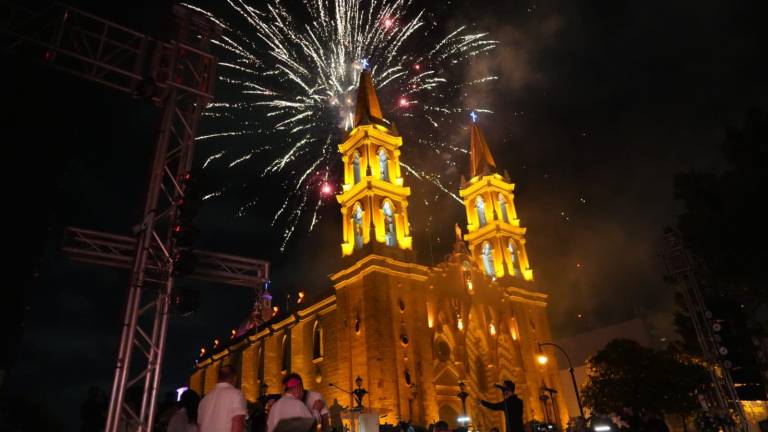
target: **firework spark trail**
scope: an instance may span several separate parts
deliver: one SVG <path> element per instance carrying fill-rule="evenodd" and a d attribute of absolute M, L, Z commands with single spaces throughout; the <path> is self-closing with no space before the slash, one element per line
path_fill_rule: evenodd
<path fill-rule="evenodd" d="M 401 117 L 421 121 L 437 134 L 470 112 L 463 101 L 471 87 L 495 80 L 496 76 L 484 76 L 464 82 L 449 81 L 449 74 L 458 64 L 495 48 L 499 42 L 488 38 L 488 33 L 472 33 L 463 25 L 439 39 L 432 35 L 439 26 L 427 23 L 425 10 L 411 11 L 411 0 L 303 0 L 301 10 L 289 9 L 280 1 L 227 0 L 226 18 L 191 5 L 186 6 L 205 14 L 225 28 L 222 36 L 213 42 L 220 51 L 220 81 L 230 99 L 212 104 L 205 113 L 212 121 L 213 131 L 197 139 L 210 140 L 240 140 L 259 133 L 260 139 L 252 148 L 239 154 L 228 149 L 209 156 L 206 165 L 222 161 L 230 167 L 247 161 L 257 162 L 260 176 L 285 176 L 283 184 L 287 197 L 274 212 L 273 224 L 285 225 L 281 250 L 285 247 L 300 222 L 307 220 L 311 231 L 319 220 L 318 213 L 329 194 L 317 192 L 329 184 L 331 168 L 339 159 L 335 146 L 352 125 L 361 61 L 365 61 L 371 71 L 384 107 L 395 107 L 387 117 Z M 402 166 L 418 180 L 431 185 L 461 203 L 460 199 L 443 184 L 439 175 L 421 167 L 428 164 L 414 159 Z M 448 139 L 438 137 L 425 141 L 435 152 L 445 154 L 467 151 L 448 144 Z M 431 38 L 438 41 L 425 49 L 417 47 Z M 237 211 L 241 216 L 256 200 L 251 200 Z M 225 120 L 230 123 L 217 129 L 216 119 Z M 456 163 L 446 157 L 445 165 L 455 168 Z M 488 112 L 481 108 L 473 107 L 476 112 Z M 240 130 L 230 124 L 239 121 Z M 262 152 L 264 157 L 254 158 L 254 154 Z M 304 218 L 304 211 L 311 212 L 311 217 Z"/>
<path fill-rule="evenodd" d="M 457 195 L 449 190 L 438 180 L 435 174 L 419 173 L 405 163 L 401 162 L 401 166 L 405 167 L 408 172 L 410 172 L 419 179 L 429 181 L 460 204 L 464 206 L 464 201 L 460 199 Z"/>

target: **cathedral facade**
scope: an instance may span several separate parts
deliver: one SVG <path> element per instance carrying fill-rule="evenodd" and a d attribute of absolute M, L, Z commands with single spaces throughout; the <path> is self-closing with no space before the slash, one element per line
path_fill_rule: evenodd
<path fill-rule="evenodd" d="M 214 387 L 219 366 L 233 363 L 241 373 L 241 388 L 250 402 L 266 392 L 279 393 L 282 377 L 290 371 L 303 375 L 306 387 L 321 392 L 330 405 L 334 400 L 345 406 L 355 406 L 352 396 L 343 390 L 355 389 L 358 376 L 368 392 L 363 403 L 379 411 L 383 422 L 394 424 L 401 420 L 427 425 L 441 419 L 455 426 L 465 414 L 474 428 L 485 431 L 494 426 L 504 429 L 502 414 L 484 409 L 476 399 L 501 400 L 501 393 L 493 384 L 509 379 L 516 383 L 516 391 L 524 404 L 524 420 L 565 424 L 568 416 L 560 387 L 556 361 L 541 366 L 536 361 L 538 343 L 551 341 L 546 309 L 548 296 L 535 287 L 533 273 L 526 250 L 526 231 L 517 216 L 514 203 L 514 185 L 507 174 L 500 174 L 478 124 L 471 123 L 471 170 L 459 193 L 466 207 L 466 234 L 456 224 L 456 240 L 451 254 L 439 265 L 428 267 L 415 262 L 408 213 L 410 191 L 401 175 L 399 159 L 403 141 L 395 126 L 383 117 L 369 71 L 362 71 L 353 128 L 339 147 L 344 167 L 342 193 L 337 196 L 343 220 L 341 252 L 345 267 L 329 276 L 335 293 L 290 315 L 274 314 L 266 290 L 254 313 L 251 328 L 201 358 L 188 386 L 202 394 Z M 464 404 L 458 396 L 461 382 L 469 396 Z"/>

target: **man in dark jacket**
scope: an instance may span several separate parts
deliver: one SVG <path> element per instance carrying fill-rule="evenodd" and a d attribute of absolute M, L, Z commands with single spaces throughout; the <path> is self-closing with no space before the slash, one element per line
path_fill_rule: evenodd
<path fill-rule="evenodd" d="M 504 386 L 496 385 L 503 390 L 503 394 L 504 400 L 495 403 L 482 400 L 478 401 L 485 407 L 492 410 L 504 412 L 506 425 L 506 432 L 524 432 L 523 421 L 523 401 L 515 395 L 515 384 L 509 380 L 504 380 Z"/>

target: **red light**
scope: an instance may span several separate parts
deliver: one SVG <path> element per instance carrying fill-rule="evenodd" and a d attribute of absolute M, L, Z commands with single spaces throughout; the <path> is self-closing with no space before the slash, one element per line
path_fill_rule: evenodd
<path fill-rule="evenodd" d="M 394 23 L 392 19 L 388 18 L 384 20 L 384 27 L 386 28 L 390 28 L 393 24 Z"/>
<path fill-rule="evenodd" d="M 415 70 L 418 70 L 416 71 L 420 70 L 420 66 L 417 62 L 417 64 L 413 64 L 415 65 L 413 66 Z"/>
<path fill-rule="evenodd" d="M 399 103 L 400 106 L 403 107 L 407 106 L 408 104 L 408 100 L 405 98 L 400 98 Z"/>
<path fill-rule="evenodd" d="M 326 183 L 324 183 L 321 187 L 321 193 L 324 195 L 328 195 L 332 193 L 333 191 L 333 190 L 330 184 Z"/>

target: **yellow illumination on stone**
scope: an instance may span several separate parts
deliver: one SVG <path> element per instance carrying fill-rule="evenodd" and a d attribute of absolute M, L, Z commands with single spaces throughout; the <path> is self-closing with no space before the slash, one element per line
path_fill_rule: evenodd
<path fill-rule="evenodd" d="M 527 281 L 533 281 L 533 272 L 530 265 L 525 244 L 526 229 L 521 227 L 514 203 L 514 183 L 492 170 L 496 169 L 494 161 L 477 125 L 472 125 L 472 148 L 473 177 L 462 185 L 459 194 L 464 201 L 467 220 L 467 234 L 462 238 L 469 243 L 469 249 L 481 269 L 487 269 L 487 258 L 483 256 L 484 250 L 493 250 L 491 255 L 493 274 L 487 275 L 493 279 L 500 279 L 507 276 Z"/>
<path fill-rule="evenodd" d="M 342 211 L 342 256 L 352 255 L 356 248 L 361 248 L 373 241 L 387 245 L 388 232 L 394 231 L 394 242 L 389 246 L 404 250 L 412 250 L 412 240 L 408 215 L 408 198 L 410 194 L 410 188 L 404 186 L 399 159 L 403 139 L 381 123 L 386 121 L 381 118 L 375 93 L 369 76 L 361 75 L 358 103 L 357 116 L 361 119 L 368 119 L 368 123 L 362 122 L 352 129 L 343 143 L 338 146 L 344 166 L 344 180 L 341 194 L 336 196 Z M 392 211 L 392 221 L 388 223 L 384 210 L 386 204 Z"/>
<path fill-rule="evenodd" d="M 740 402 L 747 418 L 747 420 L 750 424 L 755 425 L 764 420 L 768 414 L 768 402 L 764 401 L 748 401 L 742 400 Z"/>
<path fill-rule="evenodd" d="M 265 322 L 211 354 L 203 351 L 189 385 L 204 392 L 213 388 L 219 366 L 226 364 L 241 364 L 242 390 L 250 402 L 266 391 L 275 391 L 288 370 L 301 374 L 308 389 L 322 393 L 326 401 L 338 400 L 343 406 L 355 404 L 350 394 L 327 383 L 348 389 L 356 387 L 355 378 L 360 375 L 369 393 L 365 400 L 385 414 L 380 420 L 392 423 L 405 417 L 422 426 L 436 421 L 446 409 L 461 413 L 457 382 L 464 381 L 475 398 L 494 399 L 496 389 L 482 384 L 510 379 L 519 385 L 517 393 L 526 405 L 525 422 L 548 416 L 539 400 L 540 385 L 562 391 L 555 371 L 559 370 L 556 357 L 537 359 L 536 341 L 552 339 L 546 315 L 548 296 L 529 283 L 533 278 L 526 251 L 526 228 L 521 226 L 514 204 L 514 185 L 506 175 L 500 175 L 481 133 L 474 127 L 470 176 L 459 192 L 467 208 L 468 233 L 457 228 L 453 251 L 442 261 L 431 266 L 418 265 L 409 251 L 414 246 L 407 217 L 409 190 L 404 184 L 399 162 L 402 140 L 395 126 L 384 119 L 369 77 L 362 75 L 363 91 L 359 94 L 354 127 L 339 147 L 343 163 L 341 194 L 337 195 L 343 220 L 342 267 L 328 270 L 333 294 L 317 301 L 312 295 L 293 303 L 278 320 L 269 313 Z M 498 424 L 497 414 L 467 406 L 474 427 L 485 431 Z M 557 399 L 558 424 L 563 427 L 569 415 L 563 399 Z M 383 205 L 386 201 L 392 209 L 394 232 L 388 236 Z M 484 224 L 480 219 L 475 205 L 477 197 L 482 197 Z M 483 262 L 482 245 L 491 245 Z M 547 359 L 547 366 L 527 366 Z"/>

